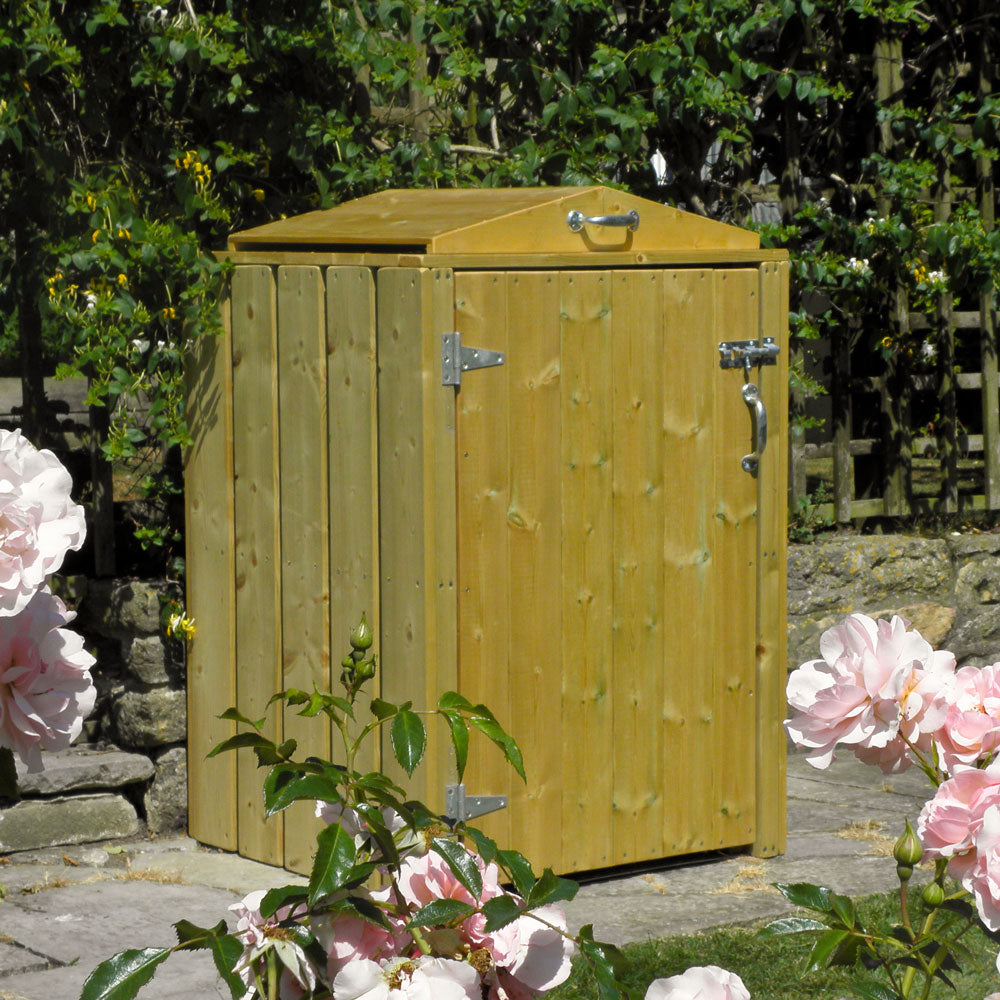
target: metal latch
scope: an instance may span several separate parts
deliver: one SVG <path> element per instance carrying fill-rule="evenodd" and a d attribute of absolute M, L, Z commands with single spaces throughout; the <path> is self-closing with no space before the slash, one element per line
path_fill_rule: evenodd
<path fill-rule="evenodd" d="M 471 819 L 506 807 L 508 803 L 507 796 L 472 796 L 466 795 L 464 784 L 446 785 L 445 794 L 445 817 L 453 824 Z"/>
<path fill-rule="evenodd" d="M 719 343 L 720 365 L 721 369 L 744 368 L 748 374 L 752 366 L 775 365 L 780 349 L 772 337 L 766 337 L 761 341 L 750 340 L 746 341 L 728 341 Z"/>
<path fill-rule="evenodd" d="M 461 375 L 463 371 L 503 365 L 506 357 L 500 352 L 462 346 L 460 332 L 442 334 L 442 385 L 461 386 Z"/>

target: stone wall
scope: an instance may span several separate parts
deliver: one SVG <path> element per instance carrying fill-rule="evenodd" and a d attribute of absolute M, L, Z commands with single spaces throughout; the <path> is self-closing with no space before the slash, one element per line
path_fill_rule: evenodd
<path fill-rule="evenodd" d="M 182 643 L 164 637 L 162 608 L 180 592 L 164 583 L 122 579 L 97 580 L 75 577 L 53 580 L 53 588 L 78 615 L 71 627 L 84 636 L 86 648 L 97 657 L 93 674 L 98 693 L 97 703 L 78 744 L 66 751 L 46 755 L 45 771 L 29 776 L 18 762 L 20 802 L 0 807 L 0 852 L 185 830 L 187 815 L 186 719 L 185 669 Z"/>
<path fill-rule="evenodd" d="M 907 536 L 839 536 L 805 545 L 788 546 L 788 668 L 818 656 L 819 635 L 849 612 L 861 612 L 877 618 L 900 612 L 936 648 L 950 649 L 960 664 L 984 665 L 1000 660 L 1000 533 L 968 534 L 957 532 L 939 539 Z"/>

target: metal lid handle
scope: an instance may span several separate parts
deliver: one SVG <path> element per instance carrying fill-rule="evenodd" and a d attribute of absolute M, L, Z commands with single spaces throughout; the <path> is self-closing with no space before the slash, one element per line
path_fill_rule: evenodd
<path fill-rule="evenodd" d="M 571 231 L 579 232 L 585 224 L 613 227 L 626 227 L 631 231 L 637 230 L 640 220 L 639 213 L 634 209 L 623 215 L 607 215 L 591 217 L 587 217 L 577 210 L 569 211 L 567 218 L 567 224 Z"/>

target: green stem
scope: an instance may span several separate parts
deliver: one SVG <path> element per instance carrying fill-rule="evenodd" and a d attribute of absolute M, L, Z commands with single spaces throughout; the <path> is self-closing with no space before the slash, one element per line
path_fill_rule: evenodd
<path fill-rule="evenodd" d="M 272 947 L 267 953 L 268 981 L 267 985 L 268 989 L 268 1000 L 278 1000 L 279 978 L 277 966 L 277 955 Z"/>

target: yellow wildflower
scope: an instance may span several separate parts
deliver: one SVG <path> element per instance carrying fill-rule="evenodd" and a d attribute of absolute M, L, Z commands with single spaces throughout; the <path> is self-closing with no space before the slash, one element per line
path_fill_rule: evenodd
<path fill-rule="evenodd" d="M 172 319 L 176 318 L 176 312 L 173 306 L 162 308 L 161 313 L 165 319 Z"/>
<path fill-rule="evenodd" d="M 97 205 L 97 201 L 93 194 L 88 194 L 86 197 L 86 202 L 89 209 L 93 211 Z"/>
<path fill-rule="evenodd" d="M 170 615 L 168 622 L 167 629 L 168 634 L 176 638 L 183 638 L 189 641 L 194 635 L 196 630 L 195 619 L 189 618 L 182 613 L 178 612 Z"/>
<path fill-rule="evenodd" d="M 117 231 L 117 236 L 127 241 L 130 240 L 130 233 L 126 228 L 119 227 Z"/>
<path fill-rule="evenodd" d="M 259 202 L 263 202 L 265 198 L 265 193 L 263 189 L 258 188 L 252 190 L 252 194 L 255 199 Z"/>
<path fill-rule="evenodd" d="M 120 287 L 125 287 L 127 284 L 127 276 L 123 273 L 119 273 L 117 277 L 117 282 Z"/>
<path fill-rule="evenodd" d="M 884 336 L 881 341 L 881 346 L 888 349 L 892 347 L 893 341 L 891 336 Z"/>
<path fill-rule="evenodd" d="M 101 231 L 99 230 L 94 230 L 92 234 L 92 243 L 96 244 L 99 238 Z"/>

